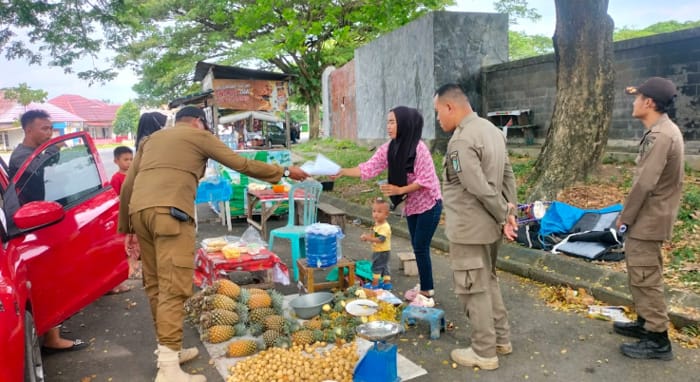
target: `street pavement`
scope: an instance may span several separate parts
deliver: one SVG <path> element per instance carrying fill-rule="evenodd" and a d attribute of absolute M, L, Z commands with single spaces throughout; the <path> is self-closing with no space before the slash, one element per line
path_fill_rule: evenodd
<path fill-rule="evenodd" d="M 429 340 L 429 326 L 421 322 L 393 341 L 404 356 L 426 369 L 428 374 L 413 381 L 558 381 L 698 381 L 700 373 L 700 351 L 682 348 L 674 343 L 675 358 L 672 362 L 632 360 L 619 353 L 619 345 L 630 340 L 612 333 L 611 322 L 590 319 L 580 314 L 552 310 L 538 296 L 539 287 L 525 278 L 506 272 L 500 272 L 501 285 L 506 305 L 509 311 L 514 353 L 500 357 L 500 368 L 494 371 L 485 371 L 453 365 L 448 353 L 456 347 L 466 347 L 469 343 L 469 325 L 453 293 L 448 260 L 443 252 L 435 251 L 433 258 L 437 307 L 445 310 L 446 319 L 454 325 L 454 329 L 443 332 L 438 340 Z M 90 341 L 90 348 L 82 351 L 44 356 L 47 381 L 128 381 L 132 382 L 153 381 L 155 374 L 155 337 L 150 314 L 144 293 L 136 281 L 131 281 L 136 288 L 125 294 L 104 296 L 67 321 L 65 336 Z M 198 359 L 185 365 L 184 370 L 206 374 L 209 381 L 226 381 L 214 368 L 194 329 L 186 325 L 185 346 L 198 346 L 202 353 Z M 346 236 L 342 241 L 342 256 L 355 260 L 370 258 L 370 248 L 358 238 L 368 227 L 349 223 L 346 228 Z M 204 221 L 200 222 L 199 239 L 227 234 L 226 228 L 206 216 L 206 205 L 200 205 L 199 212 Z M 397 257 L 392 255 L 391 265 L 395 290 L 401 294 L 417 283 L 417 276 L 407 277 L 398 270 L 399 264 Z M 400 232 L 406 228 L 404 222 L 394 222 L 393 253 L 410 250 L 410 242 Z M 290 249 L 287 241 L 281 240 L 275 244 L 275 250 L 285 263 L 290 264 Z M 239 235 L 248 227 L 244 220 L 234 221 L 234 235 Z M 285 294 L 297 293 L 296 286 L 276 286 Z M 286 224 L 286 217 L 271 221 L 273 226 Z M 364 208 L 355 207 L 351 210 L 354 215 L 361 215 Z M 504 252 L 514 251 L 509 246 Z"/>

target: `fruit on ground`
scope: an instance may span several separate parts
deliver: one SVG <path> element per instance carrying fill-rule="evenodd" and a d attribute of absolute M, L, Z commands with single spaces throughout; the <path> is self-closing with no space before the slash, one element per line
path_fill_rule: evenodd
<path fill-rule="evenodd" d="M 250 309 L 264 308 L 271 307 L 272 303 L 271 297 L 266 293 L 258 293 L 254 294 L 251 294 L 248 301 L 248 305 Z"/>
<path fill-rule="evenodd" d="M 226 341 L 230 339 L 236 334 L 236 330 L 233 326 L 227 325 L 215 325 L 207 329 L 204 329 L 201 338 L 204 341 L 212 343 L 220 343 Z"/>
<path fill-rule="evenodd" d="M 301 345 L 303 346 L 314 342 L 314 335 L 312 331 L 307 329 L 303 329 L 296 332 L 292 333 L 291 337 L 294 345 Z"/>
<path fill-rule="evenodd" d="M 214 309 L 214 310 L 202 313 L 200 317 L 200 323 L 203 328 L 208 328 L 215 325 L 228 325 L 232 326 L 239 322 L 239 318 L 238 314 L 232 311 L 227 310 L 223 309 Z"/>
<path fill-rule="evenodd" d="M 233 341 L 228 345 L 226 353 L 228 357 L 241 357 L 248 356 L 253 354 L 258 351 L 259 346 L 257 341 L 248 339 L 242 339 Z"/>
<path fill-rule="evenodd" d="M 227 279 L 220 279 L 215 282 L 214 285 L 216 289 L 216 293 L 225 295 L 233 299 L 237 299 L 239 297 L 241 289 L 236 283 Z"/>

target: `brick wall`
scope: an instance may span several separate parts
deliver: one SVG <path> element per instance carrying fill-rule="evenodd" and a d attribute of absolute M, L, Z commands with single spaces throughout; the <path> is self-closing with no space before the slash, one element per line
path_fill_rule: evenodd
<path fill-rule="evenodd" d="M 686 142 L 686 151 L 690 154 L 698 154 L 700 146 L 700 28 L 617 42 L 614 46 L 615 50 L 616 89 L 613 114 L 613 122 L 609 136 L 609 146 L 625 146 L 636 145 L 644 131 L 642 125 L 630 116 L 633 97 L 623 94 L 626 86 L 639 84 L 650 76 L 662 76 L 675 82 L 679 89 L 679 96 L 676 101 L 675 121 L 683 131 Z M 555 67 L 552 54 L 485 67 L 482 72 L 482 85 L 484 110 L 481 114 L 489 111 L 519 109 L 532 109 L 532 121 L 541 127 L 536 132 L 536 138 L 543 139 L 549 126 L 555 99 Z"/>

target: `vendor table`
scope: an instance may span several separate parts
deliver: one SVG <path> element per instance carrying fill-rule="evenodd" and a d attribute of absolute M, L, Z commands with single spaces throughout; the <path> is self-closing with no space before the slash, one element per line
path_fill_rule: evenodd
<path fill-rule="evenodd" d="M 247 222 L 252 226 L 259 230 L 263 239 L 267 241 L 268 237 L 267 221 L 274 213 L 276 209 L 280 206 L 282 202 L 289 201 L 288 192 L 277 193 L 269 189 L 261 190 L 247 188 Z M 255 206 L 260 201 L 260 220 L 259 222 L 253 218 L 253 214 Z M 303 200 L 304 196 L 304 192 L 300 190 L 294 194 L 294 200 Z"/>
<path fill-rule="evenodd" d="M 207 252 L 205 249 L 201 248 L 196 252 L 194 282 L 197 286 L 204 287 L 210 285 L 218 279 L 227 277 L 229 271 L 238 271 L 259 272 L 263 274 L 265 283 L 256 285 L 256 287 L 263 288 L 268 288 L 273 286 L 273 282 L 277 282 L 285 285 L 289 284 L 289 275 L 287 267 L 276 254 L 265 248 L 261 249 L 258 254 L 253 255 L 246 253 L 235 259 L 229 259 L 225 258 L 222 252 Z"/>

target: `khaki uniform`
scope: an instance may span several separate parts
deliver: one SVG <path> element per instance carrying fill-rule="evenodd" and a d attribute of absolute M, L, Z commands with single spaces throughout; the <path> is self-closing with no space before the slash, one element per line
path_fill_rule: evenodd
<path fill-rule="evenodd" d="M 508 345 L 510 333 L 506 309 L 504 305 L 495 269 L 497 255 L 502 238 L 502 230 L 508 214 L 508 202 L 516 204 L 515 178 L 507 155 L 505 139 L 501 131 L 488 121 L 472 112 L 462 120 L 455 130 L 448 144 L 444 162 L 443 189 L 446 215 L 445 220 L 446 234 L 450 244 L 450 258 L 456 294 L 465 306 L 472 330 L 471 338 L 473 350 L 481 357 L 496 357 L 496 344 Z"/>
<path fill-rule="evenodd" d="M 677 126 L 664 114 L 644 135 L 640 144 L 635 177 L 621 215 L 621 221 L 628 226 L 625 250 L 630 288 L 638 315 L 646 320 L 645 329 L 654 332 L 662 332 L 667 330 L 669 320 L 663 293 L 663 261 L 661 247 L 663 241 L 670 238 L 681 200 L 684 171 L 684 144 L 682 134 Z"/>
<path fill-rule="evenodd" d="M 278 182 L 283 174 L 282 167 L 244 158 L 234 152 L 208 131 L 196 129 L 185 123 L 176 123 L 175 127 L 156 132 L 141 143 L 121 190 L 120 198 L 119 233 L 136 233 L 139 240 L 143 265 L 143 280 L 153 316 L 159 343 L 173 350 L 180 350 L 182 346 L 183 306 L 185 300 L 192 295 L 192 285 L 195 243 L 194 202 L 199 179 L 204 175 L 206 163 L 209 158 L 237 171 L 268 182 Z M 169 214 L 172 206 L 190 215 L 188 221 L 179 221 Z"/>

